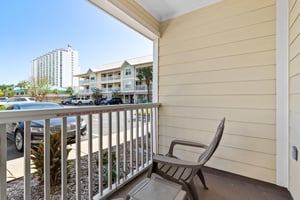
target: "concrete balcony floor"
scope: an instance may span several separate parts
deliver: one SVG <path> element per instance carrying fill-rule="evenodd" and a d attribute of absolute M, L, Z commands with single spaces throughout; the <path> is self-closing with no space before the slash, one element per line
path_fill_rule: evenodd
<path fill-rule="evenodd" d="M 202 186 L 201 182 L 196 178 L 194 180 L 198 189 L 198 194 L 201 198 L 201 200 L 265 200 L 292 200 L 292 198 L 287 190 L 287 189 L 271 184 L 252 179 L 229 173 L 217 170 L 210 168 L 205 168 L 203 172 L 209 189 L 205 190 Z M 147 173 L 144 173 L 125 186 L 119 191 L 113 194 L 109 199 L 125 198 L 128 192 L 138 183 L 144 178 L 146 177 Z"/>

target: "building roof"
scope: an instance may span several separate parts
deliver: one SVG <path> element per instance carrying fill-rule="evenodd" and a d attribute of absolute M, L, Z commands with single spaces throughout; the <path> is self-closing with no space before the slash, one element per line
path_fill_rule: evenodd
<path fill-rule="evenodd" d="M 152 55 L 148 55 L 148 56 L 139 57 L 137 58 L 127 59 L 126 61 L 131 65 L 135 65 L 148 63 L 153 62 L 153 57 Z"/>
<path fill-rule="evenodd" d="M 124 63 L 127 63 L 131 65 L 138 65 L 142 64 L 149 63 L 153 62 L 153 56 L 151 55 L 147 55 L 149 56 L 145 56 L 134 58 L 129 59 L 112 63 L 108 64 L 102 65 L 96 68 L 89 68 L 85 73 L 74 75 L 78 77 L 86 75 L 90 73 L 90 71 L 95 72 L 105 71 L 117 69 L 122 67 Z"/>
<path fill-rule="evenodd" d="M 125 61 L 120 61 L 118 62 L 117 62 L 109 64 L 102 65 L 99 67 L 91 69 L 95 72 L 110 70 L 116 69 L 122 67 L 122 66 Z"/>

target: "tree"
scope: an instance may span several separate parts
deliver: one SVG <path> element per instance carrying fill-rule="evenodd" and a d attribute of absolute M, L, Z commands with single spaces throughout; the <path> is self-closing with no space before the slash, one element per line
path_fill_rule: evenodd
<path fill-rule="evenodd" d="M 119 98 L 123 97 L 122 96 L 120 92 L 120 91 L 115 90 L 115 91 L 112 92 L 112 97 Z"/>
<path fill-rule="evenodd" d="M 50 86 L 47 78 L 42 78 L 38 80 L 37 80 L 34 78 L 32 78 L 29 85 L 28 91 L 31 95 L 31 96 L 35 97 L 37 101 L 42 101 L 46 95 L 50 92 Z"/>
<path fill-rule="evenodd" d="M 102 94 L 100 89 L 98 88 L 93 88 L 92 91 L 93 92 L 92 96 L 94 99 L 101 98 L 102 98 L 103 95 Z"/>
<path fill-rule="evenodd" d="M 66 91 L 70 96 L 72 96 L 74 91 L 72 87 L 68 87 Z"/>
<path fill-rule="evenodd" d="M 0 89 L 2 92 L 2 96 L 4 96 L 11 97 L 15 95 L 14 89 L 14 85 L 8 85 L 2 84 L 4 85 L 0 85 Z"/>
<path fill-rule="evenodd" d="M 150 67 L 138 68 L 137 71 L 137 78 L 141 81 L 145 80 L 144 81 L 146 82 L 147 90 L 147 101 L 150 102 L 150 86 L 152 82 L 153 77 L 152 66 Z"/>
<path fill-rule="evenodd" d="M 16 86 L 22 89 L 27 89 L 30 83 L 28 81 L 22 80 L 24 81 L 20 81 Z"/>
<path fill-rule="evenodd" d="M 58 89 L 54 89 L 53 91 L 52 89 L 52 93 L 57 95 L 58 93 L 59 95 L 59 90 Z"/>
<path fill-rule="evenodd" d="M 28 81 L 22 80 L 24 81 L 20 81 L 16 86 L 16 87 L 20 88 L 20 93 L 24 92 L 23 93 L 23 94 L 27 94 L 28 89 L 30 82 Z"/>

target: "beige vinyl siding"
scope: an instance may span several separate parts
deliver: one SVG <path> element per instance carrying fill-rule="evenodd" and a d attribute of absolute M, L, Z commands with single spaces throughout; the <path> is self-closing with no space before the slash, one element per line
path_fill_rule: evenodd
<path fill-rule="evenodd" d="M 208 166 L 273 183 L 276 183 L 276 154 L 275 114 L 276 110 L 275 93 L 275 45 L 276 36 L 275 30 L 276 0 L 253 0 L 249 1 L 239 0 L 223 0 L 222 2 L 206 7 L 185 15 L 161 23 L 161 38 L 159 42 L 159 101 L 162 105 L 159 111 L 159 149 L 160 153 L 166 153 L 171 141 L 176 138 L 209 143 L 222 117 L 226 116 L 225 133 L 219 148 L 212 159 L 208 162 Z M 186 158 L 195 159 L 198 154 L 196 149 L 180 147 L 177 153 Z"/>
<path fill-rule="evenodd" d="M 300 18 L 299 20 L 300 12 L 300 0 L 290 0 L 289 3 L 290 12 L 289 27 L 289 58 L 289 81 L 290 115 L 290 121 L 289 125 L 290 133 L 290 148 L 295 145 L 300 151 L 300 36 Z M 300 181 L 300 163 L 290 158 L 289 163 L 289 189 L 292 194 L 294 199 L 300 199 L 300 193 L 299 189 Z"/>

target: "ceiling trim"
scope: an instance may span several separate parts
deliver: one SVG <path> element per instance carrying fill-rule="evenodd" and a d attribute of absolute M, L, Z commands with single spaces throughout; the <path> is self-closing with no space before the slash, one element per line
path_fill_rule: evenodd
<path fill-rule="evenodd" d="M 147 25 L 140 22 L 138 20 L 131 16 L 127 13 L 119 8 L 111 2 L 107 0 L 86 0 L 102 10 L 108 14 L 112 16 L 123 23 L 124 23 L 135 30 L 151 40 L 155 40 L 155 39 L 159 38 L 160 34 L 158 34 L 160 33 L 150 29 Z"/>
<path fill-rule="evenodd" d="M 136 2 L 146 10 L 154 17 L 160 22 L 180 16 L 193 11 L 219 2 L 223 0 L 135 0 Z"/>

